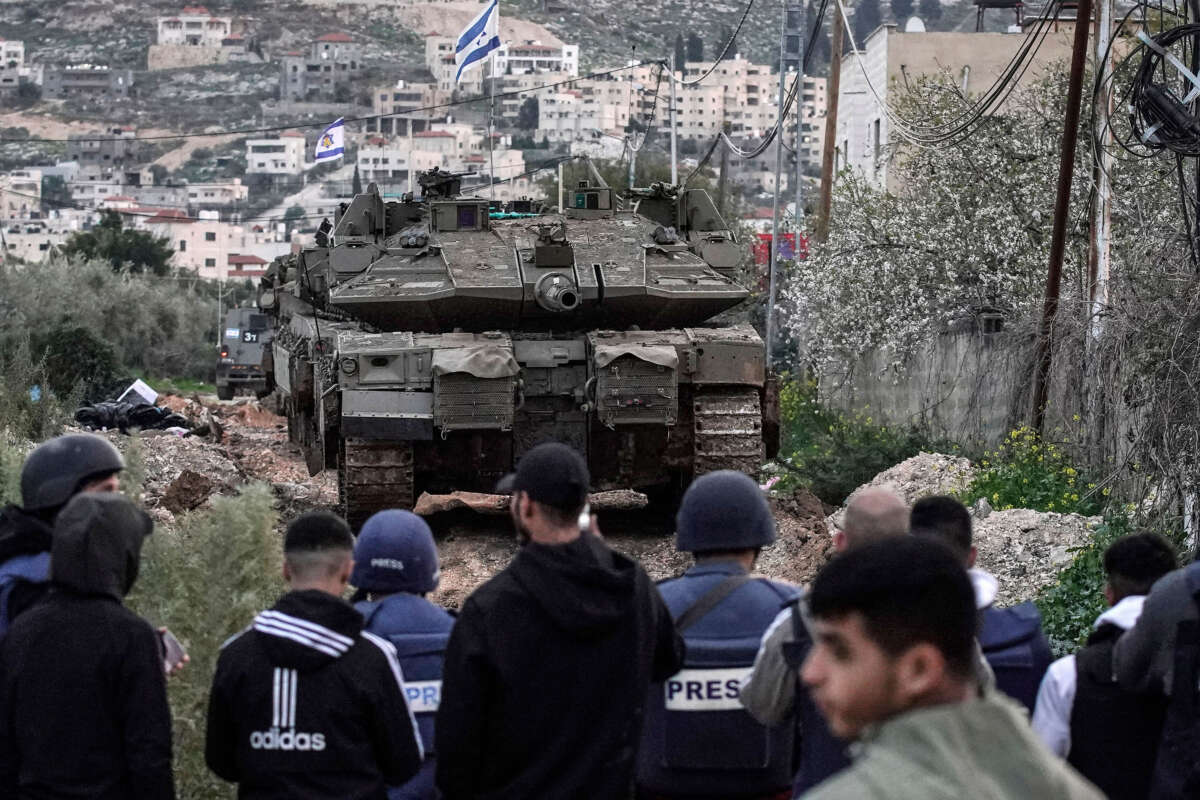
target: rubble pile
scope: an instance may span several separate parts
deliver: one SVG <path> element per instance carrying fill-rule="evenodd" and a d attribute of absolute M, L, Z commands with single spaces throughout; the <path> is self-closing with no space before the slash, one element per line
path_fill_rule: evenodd
<path fill-rule="evenodd" d="M 968 459 L 950 455 L 922 452 L 878 474 L 868 483 L 855 490 L 847 499 L 847 503 L 860 492 L 869 487 L 882 487 L 895 491 L 908 505 L 923 496 L 942 494 L 954 494 L 964 491 L 974 479 L 974 469 Z M 826 519 L 831 532 L 840 529 L 845 505 Z"/>
<path fill-rule="evenodd" d="M 1087 544 L 1095 527 L 1101 523 L 1102 518 L 1019 509 L 991 511 L 984 505 L 977 505 L 972 511 L 974 526 L 974 542 L 978 552 L 977 566 L 994 574 L 999 582 L 998 605 L 1004 606 L 1032 599 L 1043 589 L 1054 584 L 1060 571 L 1071 563 L 1075 555 L 1074 550 Z"/>

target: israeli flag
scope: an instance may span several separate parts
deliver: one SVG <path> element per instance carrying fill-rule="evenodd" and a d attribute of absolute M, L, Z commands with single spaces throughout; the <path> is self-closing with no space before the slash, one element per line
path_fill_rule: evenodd
<path fill-rule="evenodd" d="M 344 118 L 339 118 L 325 129 L 319 138 L 316 145 L 314 159 L 318 161 L 340 158 L 344 156 Z"/>
<path fill-rule="evenodd" d="M 474 19 L 460 35 L 457 42 L 455 60 L 458 68 L 455 80 L 459 82 L 464 70 L 483 59 L 490 53 L 500 47 L 500 41 L 498 35 L 498 0 L 492 0 Z"/>

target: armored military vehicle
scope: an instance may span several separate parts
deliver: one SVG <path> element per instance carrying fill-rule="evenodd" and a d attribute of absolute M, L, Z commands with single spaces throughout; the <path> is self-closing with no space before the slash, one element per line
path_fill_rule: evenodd
<path fill-rule="evenodd" d="M 270 317 L 255 308 L 233 308 L 226 314 L 216 372 L 216 385 L 218 398 L 229 401 L 240 388 L 261 396 L 268 392 L 268 377 L 263 366 L 264 356 L 269 350 L 274 333 Z"/>
<path fill-rule="evenodd" d="M 488 490 L 528 449 L 545 440 L 564 441 L 586 454 L 595 489 L 682 486 L 696 474 L 727 467 L 755 474 L 778 432 L 775 396 L 764 369 L 764 343 L 750 326 L 705 325 L 706 321 L 743 301 L 749 292 L 734 280 L 741 252 L 706 192 L 660 185 L 634 191 L 629 209 L 597 175 L 572 190 L 561 214 L 493 213 L 486 199 L 461 196 L 461 177 L 436 171 L 421 175 L 422 197 L 385 202 L 373 184 L 316 233 L 316 246 L 273 262 L 262 282 L 259 305 L 278 320 L 273 350 L 274 380 L 283 397 L 292 438 L 304 449 L 311 472 L 336 467 L 343 510 L 355 526 L 378 508 L 411 506 L 418 491 Z"/>

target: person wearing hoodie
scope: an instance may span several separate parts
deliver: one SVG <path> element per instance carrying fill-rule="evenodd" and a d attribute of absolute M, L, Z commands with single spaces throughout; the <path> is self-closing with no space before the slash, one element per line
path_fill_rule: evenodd
<path fill-rule="evenodd" d="M 804 795 L 812 800 L 956 800 L 973 797 L 1006 800 L 1041 798 L 1060 800 L 1100 800 L 1104 796 L 1069 766 L 1049 753 L 1033 733 L 1020 706 L 1000 693 L 978 687 L 976 664 L 977 613 L 973 586 L 958 558 L 943 545 L 916 536 L 869 545 L 836 556 L 817 576 L 808 595 L 814 643 L 800 674 L 836 735 L 856 742 L 853 765 Z"/>
<path fill-rule="evenodd" d="M 402 671 L 392 644 L 364 630 L 362 615 L 342 599 L 352 568 L 353 537 L 345 521 L 330 512 L 308 512 L 290 522 L 284 537 L 284 577 L 291 590 L 274 606 L 256 616 L 251 626 L 225 643 L 218 659 L 209 705 L 205 755 L 208 766 L 218 776 L 237 785 L 241 800 L 386 800 L 386 785 L 400 785 L 417 774 L 423 755 L 420 738 L 406 699 Z"/>
<path fill-rule="evenodd" d="M 984 656 L 994 675 L 996 687 L 1032 712 L 1040 684 L 1053 658 L 1049 644 L 1041 628 L 1040 613 L 1031 601 L 1004 608 L 994 608 L 999 583 L 994 576 L 976 567 L 977 551 L 973 544 L 972 520 L 968 509 L 955 498 L 947 496 L 928 496 L 915 501 L 911 513 L 911 532 L 914 536 L 931 538 L 949 547 L 960 559 L 966 568 L 975 590 L 977 607 L 981 615 L 978 638 Z"/>
<path fill-rule="evenodd" d="M 425 760 L 418 775 L 403 785 L 388 789 L 389 800 L 432 800 L 438 796 L 434 781 L 434 723 L 440 700 L 443 657 L 455 619 L 451 614 L 425 599 L 426 594 L 436 589 L 440 578 L 438 553 L 429 526 L 418 516 L 406 510 L 385 510 L 375 514 L 364 523 L 355 544 L 353 572 L 349 581 L 356 587 L 355 608 L 363 615 L 366 630 L 385 639 L 395 646 L 406 680 L 407 699 L 416 719 L 425 752 Z"/>
<path fill-rule="evenodd" d="M 748 674 L 764 631 L 800 590 L 795 585 L 750 575 L 761 549 L 775 542 L 775 525 L 763 491 L 753 479 L 738 471 L 721 470 L 698 477 L 687 489 L 677 515 L 676 549 L 694 554 L 695 564 L 679 577 L 659 584 L 659 589 L 686 643 L 685 668 L 664 683 L 652 683 L 638 762 L 638 796 L 644 800 L 788 800 L 795 773 L 796 723 L 792 717 L 771 728 L 754 720 L 739 703 L 740 681 Z"/>
<path fill-rule="evenodd" d="M 125 466 L 123 458 L 114 446 L 102 437 L 91 434 L 71 434 L 54 438 L 36 447 L 25 460 L 20 477 L 21 505 L 8 505 L 0 510 L 0 638 L 4 635 L 12 621 L 41 597 L 49 587 L 51 538 L 55 518 L 70 498 L 79 493 L 118 491 L 118 474 Z"/>
<path fill-rule="evenodd" d="M 1110 608 L 1099 616 L 1085 647 L 1077 653 L 1053 662 L 1041 685 L 1033 718 L 1033 728 L 1052 752 L 1066 759 L 1113 800 L 1136 800 L 1147 797 L 1165 717 L 1165 704 L 1161 698 L 1124 691 L 1113 676 L 1112 655 L 1116 640 L 1135 624 L 1151 586 L 1176 566 L 1175 552 L 1170 543 L 1157 534 L 1143 533 L 1118 538 L 1104 553 L 1105 584 L 1104 595 Z"/>
<path fill-rule="evenodd" d="M 476 590 L 464 603 L 447 648 L 436 731 L 437 785 L 448 800 L 588 798 L 592 800 L 624 800 L 632 795 L 636 756 L 648 686 L 675 674 L 682 664 L 683 643 L 657 590 L 638 562 L 608 548 L 596 533 L 581 531 L 590 478 L 580 455 L 564 444 L 546 443 L 529 450 L 496 490 L 511 492 L 510 510 L 522 547 L 506 568 Z"/>
<path fill-rule="evenodd" d="M 16 619 L 0 648 L 0 797 L 22 800 L 50 800 L 87 797 L 91 800 L 168 800 L 173 797 L 171 724 L 160 644 L 155 629 L 121 603 L 136 581 L 143 541 L 153 528 L 149 517 L 120 494 L 87 493 L 75 496 L 57 516 L 53 537 L 49 593 L 35 606 Z"/>

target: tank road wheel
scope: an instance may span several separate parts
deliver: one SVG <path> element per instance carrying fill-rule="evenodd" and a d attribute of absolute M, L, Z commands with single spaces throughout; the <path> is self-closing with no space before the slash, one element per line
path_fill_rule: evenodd
<path fill-rule="evenodd" d="M 694 476 L 722 469 L 737 470 L 756 478 L 764 459 L 764 446 L 762 429 L 762 412 L 759 391 L 755 387 L 736 386 L 732 387 L 698 387 L 693 394 Z"/>
<path fill-rule="evenodd" d="M 356 534 L 365 520 L 377 511 L 394 508 L 411 509 L 414 503 L 413 488 L 413 450 L 411 442 L 380 441 L 357 439 L 342 439 L 340 445 L 338 464 L 339 498 L 342 512 Z"/>

